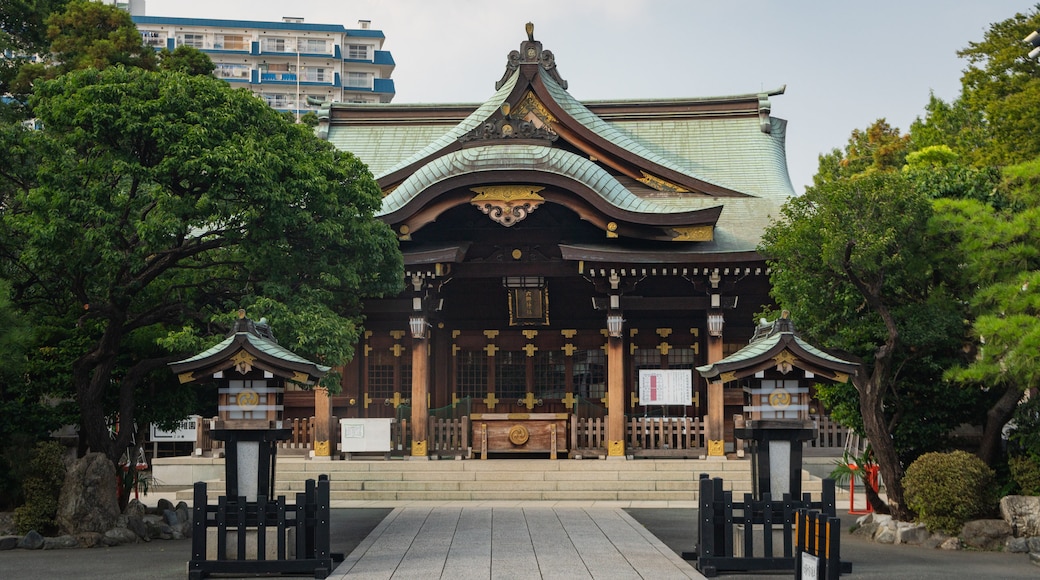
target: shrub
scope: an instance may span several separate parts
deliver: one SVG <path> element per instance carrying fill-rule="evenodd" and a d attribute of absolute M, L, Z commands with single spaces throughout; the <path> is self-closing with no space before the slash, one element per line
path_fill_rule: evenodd
<path fill-rule="evenodd" d="M 952 534 L 959 533 L 964 523 L 994 509 L 996 501 L 993 491 L 994 472 L 978 457 L 963 451 L 955 451 L 950 453 L 933 452 L 922 455 L 909 466 L 902 480 L 907 506 L 917 514 L 919 520 L 931 531 L 941 531 Z"/>
<path fill-rule="evenodd" d="M 1030 456 L 1009 457 L 1009 467 L 1012 478 L 1023 495 L 1040 495 L 1040 461 Z"/>
<path fill-rule="evenodd" d="M 37 444 L 29 464 L 29 474 L 22 483 L 26 502 L 15 510 L 14 520 L 19 532 L 24 534 L 33 529 L 43 535 L 48 535 L 55 531 L 57 527 L 55 519 L 58 507 L 58 502 L 66 471 L 64 460 L 65 448 L 59 442 L 49 441 Z"/>

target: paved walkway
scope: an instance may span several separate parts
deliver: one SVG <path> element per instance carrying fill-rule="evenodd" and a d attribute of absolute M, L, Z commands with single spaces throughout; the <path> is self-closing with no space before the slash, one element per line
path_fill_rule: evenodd
<path fill-rule="evenodd" d="M 671 579 L 704 578 L 698 572 L 620 508 L 606 507 L 483 506 L 436 505 L 396 507 L 336 569 L 330 579 L 423 579 L 442 578 L 451 580 L 552 578 L 557 579 Z"/>

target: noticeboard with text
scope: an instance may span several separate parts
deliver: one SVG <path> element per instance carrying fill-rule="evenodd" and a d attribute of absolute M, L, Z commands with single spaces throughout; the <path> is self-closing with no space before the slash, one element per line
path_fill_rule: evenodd
<path fill-rule="evenodd" d="M 187 442 L 196 440 L 196 435 L 197 422 L 202 418 L 198 415 L 192 415 L 187 418 L 177 423 L 176 427 L 172 430 L 164 430 L 159 428 L 153 424 L 150 429 L 150 440 L 154 442 Z"/>
<path fill-rule="evenodd" d="M 639 369 L 639 403 L 644 406 L 653 405 L 692 405 L 692 371 L 688 369 L 671 370 L 657 369 Z"/>

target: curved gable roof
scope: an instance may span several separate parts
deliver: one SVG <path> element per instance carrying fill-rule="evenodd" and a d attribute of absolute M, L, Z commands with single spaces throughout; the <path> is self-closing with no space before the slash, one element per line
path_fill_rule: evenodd
<path fill-rule="evenodd" d="M 689 208 L 661 203 L 637 196 L 601 167 L 589 160 L 566 150 L 527 144 L 509 144 L 474 147 L 453 152 L 437 158 L 418 169 L 390 194 L 384 198 L 380 216 L 392 216 L 403 209 L 422 192 L 435 184 L 459 175 L 477 172 L 489 172 L 499 170 L 521 170 L 528 169 L 567 177 L 583 185 L 621 212 L 637 214 L 691 214 Z"/>

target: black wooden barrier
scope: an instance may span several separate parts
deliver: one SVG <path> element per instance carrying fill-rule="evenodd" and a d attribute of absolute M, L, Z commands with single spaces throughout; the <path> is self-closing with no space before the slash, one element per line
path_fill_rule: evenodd
<path fill-rule="evenodd" d="M 247 501 L 245 497 L 231 498 L 222 495 L 215 505 L 209 505 L 205 482 L 197 482 L 194 486 L 192 557 L 188 564 L 188 576 L 190 580 L 199 580 L 211 574 L 280 574 L 311 575 L 315 578 L 325 578 L 330 575 L 336 563 L 343 561 L 343 554 L 333 554 L 330 549 L 330 487 L 327 475 L 320 475 L 318 482 L 307 479 L 304 492 L 297 493 L 295 505 L 287 503 L 284 495 L 273 500 L 261 495 L 256 502 Z M 272 527 L 276 530 L 276 559 L 267 560 L 267 533 Z M 216 559 L 208 559 L 207 548 L 207 532 L 210 528 L 216 530 Z M 247 559 L 247 535 L 255 537 L 255 559 Z M 295 557 L 289 558 L 288 533 L 290 529 L 295 529 Z M 227 532 L 236 532 L 236 542 L 229 547 L 227 540 Z"/>
<path fill-rule="evenodd" d="M 745 494 L 744 502 L 734 503 L 731 491 L 724 491 L 722 478 L 710 479 L 702 473 L 699 484 L 698 540 L 695 551 L 682 553 L 683 559 L 697 560 L 696 567 L 705 577 L 713 577 L 721 572 L 774 571 L 795 571 L 797 561 L 793 534 L 798 509 L 816 509 L 832 517 L 836 516 L 834 480 L 824 479 L 821 502 L 813 502 L 807 492 L 800 501 L 793 499 L 787 494 L 780 500 L 773 500 L 768 493 L 763 494 L 761 500 L 754 500 L 751 494 Z M 782 555 L 774 556 L 774 531 L 782 531 Z M 761 554 L 755 554 L 756 526 L 760 526 Z M 836 567 L 843 572 L 851 572 L 851 563 L 841 563 Z M 740 537 L 735 537 L 734 528 L 739 525 L 744 526 Z M 834 555 L 841 553 L 836 540 L 832 546 Z M 735 542 L 741 542 L 742 554 L 737 556 Z"/>
<path fill-rule="evenodd" d="M 795 580 L 837 580 L 843 571 L 840 559 L 840 519 L 828 516 L 815 510 L 800 509 L 796 511 L 795 544 L 797 558 L 795 572 Z M 808 557 L 814 560 L 815 566 L 803 566 Z M 808 577 L 803 574 L 808 569 L 816 571 L 814 575 Z"/>

